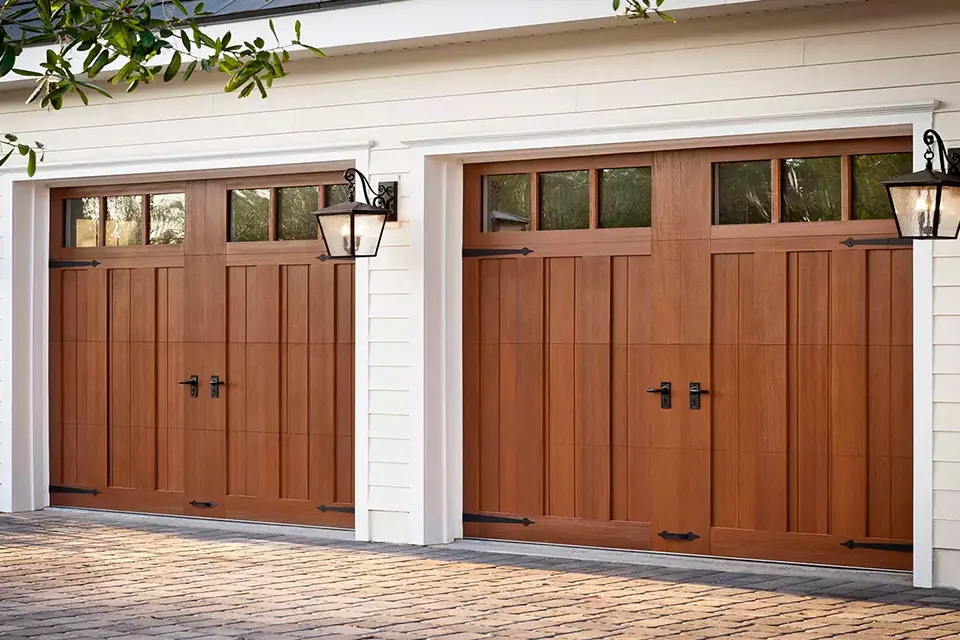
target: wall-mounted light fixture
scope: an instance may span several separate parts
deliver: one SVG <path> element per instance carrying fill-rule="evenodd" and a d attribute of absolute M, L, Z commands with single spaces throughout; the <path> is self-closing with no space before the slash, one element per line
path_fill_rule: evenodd
<path fill-rule="evenodd" d="M 397 221 L 397 182 L 378 183 L 378 188 L 374 190 L 367 178 L 355 169 L 351 168 L 344 171 L 344 177 L 348 184 L 348 201 L 323 208 L 315 213 L 327 253 L 319 259 L 371 258 L 377 255 L 386 221 Z M 356 200 L 356 180 L 359 176 L 365 203 Z"/>
<path fill-rule="evenodd" d="M 960 230 L 960 152 L 947 150 L 941 137 L 934 129 L 924 132 L 923 140 L 927 147 L 925 154 L 926 168 L 921 171 L 882 182 L 888 192 L 900 238 L 921 240 L 944 239 L 956 239 Z M 940 171 L 934 170 L 933 162 L 935 155 L 939 155 Z"/>

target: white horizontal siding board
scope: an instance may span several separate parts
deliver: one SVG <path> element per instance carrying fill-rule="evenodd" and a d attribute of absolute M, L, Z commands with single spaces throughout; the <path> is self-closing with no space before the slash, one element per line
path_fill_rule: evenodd
<path fill-rule="evenodd" d="M 933 409 L 934 427 L 935 431 L 955 431 L 960 432 L 960 399 L 956 402 L 935 402 Z"/>
<path fill-rule="evenodd" d="M 935 519 L 933 529 L 934 547 L 940 549 L 947 549 L 960 550 L 960 520 Z"/>
<path fill-rule="evenodd" d="M 934 347 L 934 373 L 953 374 L 960 374 L 960 345 L 949 345 L 941 344 Z"/>
<path fill-rule="evenodd" d="M 940 240 L 934 242 L 934 255 L 939 263 L 941 258 L 956 258 L 960 259 L 960 239 L 955 240 Z M 960 131 L 960 112 L 956 111 L 945 110 L 937 114 L 936 122 L 936 126 L 941 127 L 946 131 Z M 951 268 L 951 273 L 956 273 L 956 260 L 945 260 Z M 949 146 L 951 144 L 945 140 Z"/>
<path fill-rule="evenodd" d="M 370 390 L 370 394 L 369 409 L 371 414 L 377 413 L 381 414 L 398 415 L 402 415 L 406 416 L 410 414 L 410 406 L 411 400 L 409 391 L 396 391 Z"/>
<path fill-rule="evenodd" d="M 941 286 L 934 287 L 934 314 L 939 316 L 948 315 L 960 315 L 960 286 Z"/>
<path fill-rule="evenodd" d="M 960 31 L 960 25 L 954 23 L 901 28 L 880 29 L 824 36 L 809 37 L 804 40 L 804 63 L 809 65 L 832 64 L 843 62 L 860 61 L 955 53 L 957 48 L 949 43 Z"/>
<path fill-rule="evenodd" d="M 398 440 L 409 440 L 411 437 L 412 426 L 410 416 L 402 416 L 378 414 L 374 414 L 370 416 L 369 425 L 369 434 L 370 438 L 380 438 Z"/>
<path fill-rule="evenodd" d="M 953 316 L 940 316 L 934 317 L 934 332 L 933 340 L 935 345 L 960 345 L 960 316 L 951 315 Z"/>
<path fill-rule="evenodd" d="M 370 461 L 373 462 L 410 464 L 412 454 L 411 441 L 407 439 L 385 439 L 372 437 L 370 440 Z"/>
<path fill-rule="evenodd" d="M 934 286 L 960 286 L 960 253 L 955 257 L 943 257 L 935 254 L 934 267 Z M 953 245 L 953 242 L 947 242 L 946 245 Z"/>
<path fill-rule="evenodd" d="M 403 544 L 408 543 L 411 538 L 411 529 L 410 514 L 406 512 L 378 510 L 370 510 L 369 515 L 369 526 L 372 539 L 383 542 Z"/>
<path fill-rule="evenodd" d="M 409 224 L 403 220 L 398 222 L 389 222 L 386 224 L 378 253 L 379 258 L 381 253 L 387 247 L 409 247 L 410 239 Z"/>
<path fill-rule="evenodd" d="M 934 383 L 933 396 L 934 402 L 960 402 L 960 375 L 950 374 L 934 374 Z"/>
<path fill-rule="evenodd" d="M 408 270 L 378 270 L 370 273 L 370 290 L 371 294 L 409 294 L 411 287 L 410 279 L 415 276 Z"/>
<path fill-rule="evenodd" d="M 934 435 L 934 460 L 938 461 L 955 462 L 960 463 L 960 433 L 956 432 L 936 432 Z"/>
<path fill-rule="evenodd" d="M 940 587 L 947 587 L 956 589 L 960 589 L 960 551 L 949 549 L 936 549 L 934 552 L 934 585 Z"/>
<path fill-rule="evenodd" d="M 933 464 L 934 490 L 943 490 L 960 491 L 960 463 L 935 461 Z"/>
<path fill-rule="evenodd" d="M 934 490 L 934 518 L 941 519 L 960 520 L 960 491 L 942 490 Z"/>
<path fill-rule="evenodd" d="M 376 343 L 396 343 L 409 344 L 411 325 L 409 318 L 371 318 L 369 321 L 369 331 L 370 341 Z"/>
<path fill-rule="evenodd" d="M 386 342 L 371 342 L 369 353 L 369 364 L 372 366 L 393 367 L 404 366 L 409 366 L 412 360 L 413 354 L 411 345 L 408 343 Z"/>
<path fill-rule="evenodd" d="M 887 86 L 917 86 L 960 81 L 960 54 L 915 58 L 860 62 L 832 65 L 790 68 L 764 71 L 751 71 L 684 78 L 671 78 L 596 84 L 582 87 L 578 100 L 578 111 L 603 110 L 623 106 L 694 103 L 708 99 L 716 102 L 749 98 L 798 95 L 803 94 L 864 90 Z"/>
<path fill-rule="evenodd" d="M 411 492 L 409 488 L 374 486 L 369 487 L 369 505 L 372 510 L 381 511 L 390 511 L 406 513 L 410 512 L 411 502 Z"/>
<path fill-rule="evenodd" d="M 371 293 L 369 302 L 370 306 L 369 312 L 371 318 L 392 319 L 405 319 L 410 317 L 411 313 L 411 296 L 406 293 Z"/>
<path fill-rule="evenodd" d="M 376 259 L 370 261 L 370 269 L 371 273 L 378 270 L 409 270 L 412 264 L 409 247 L 404 245 L 398 246 L 381 244 L 377 254 Z"/>
<path fill-rule="evenodd" d="M 369 368 L 369 386 L 371 390 L 398 391 L 410 391 L 410 382 L 411 370 L 409 366 L 387 366 L 371 365 Z"/>
<path fill-rule="evenodd" d="M 371 486 L 398 487 L 409 488 L 411 480 L 411 472 L 410 465 L 405 463 L 397 463 L 369 462 L 369 482 Z"/>

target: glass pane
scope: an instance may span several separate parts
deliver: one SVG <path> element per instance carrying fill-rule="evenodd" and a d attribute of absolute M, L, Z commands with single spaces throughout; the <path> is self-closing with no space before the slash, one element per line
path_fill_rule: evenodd
<path fill-rule="evenodd" d="M 540 174 L 540 228 L 544 230 L 568 230 L 589 228 L 589 171 L 578 171 L 552 172 Z"/>
<path fill-rule="evenodd" d="M 782 185 L 783 201 L 782 222 L 805 222 L 835 220 L 841 220 L 841 157 L 824 157 L 819 158 L 788 159 L 782 160 Z"/>
<path fill-rule="evenodd" d="M 230 215 L 229 242 L 264 241 L 269 240 L 268 219 L 269 215 L 270 189 L 252 189 L 230 191 Z"/>
<path fill-rule="evenodd" d="M 483 185 L 483 209 L 484 213 L 483 232 L 518 231 L 530 231 L 530 205 L 531 183 L 529 174 L 485 175 Z"/>
<path fill-rule="evenodd" d="M 647 167 L 633 168 L 603 169 L 599 173 L 599 215 L 598 226 L 602 228 L 651 227 L 651 169 Z"/>
<path fill-rule="evenodd" d="M 185 223 L 185 193 L 171 193 L 169 194 L 157 194 L 151 195 L 149 200 L 150 216 L 149 244 L 180 244 L 184 243 Z"/>
<path fill-rule="evenodd" d="M 715 165 L 715 224 L 743 224 L 766 223 L 771 221 L 772 202 L 771 177 L 771 161 L 752 161 L 750 162 L 737 162 L 719 163 Z"/>
<path fill-rule="evenodd" d="M 343 184 L 339 184 L 325 185 L 324 188 L 325 195 L 324 206 L 330 206 L 349 201 L 349 185 L 345 183 Z"/>
<path fill-rule="evenodd" d="M 278 240 L 309 240 L 318 238 L 317 220 L 314 214 L 319 209 L 319 187 L 290 187 L 278 189 Z"/>
<path fill-rule="evenodd" d="M 854 202 L 852 217 L 856 219 L 884 219 L 894 217 L 885 187 L 879 182 L 898 176 L 911 173 L 913 169 L 912 153 L 899 153 L 853 156 L 852 161 L 853 192 Z"/>
<path fill-rule="evenodd" d="M 106 198 L 106 223 L 105 246 L 129 246 L 141 244 L 142 236 L 143 210 L 143 196 L 134 195 L 132 196 L 112 196 Z"/>
<path fill-rule="evenodd" d="M 99 198 L 78 198 L 64 200 L 64 247 L 96 247 L 99 243 Z"/>

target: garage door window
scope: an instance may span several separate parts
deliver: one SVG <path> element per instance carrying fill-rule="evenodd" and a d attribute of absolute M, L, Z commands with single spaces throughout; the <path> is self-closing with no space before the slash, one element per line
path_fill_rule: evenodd
<path fill-rule="evenodd" d="M 185 193 L 172 191 L 161 193 L 143 193 L 69 198 L 63 199 L 63 246 L 80 248 L 183 244 L 186 213 Z"/>
<path fill-rule="evenodd" d="M 319 231 L 314 213 L 319 209 L 348 200 L 348 184 L 326 184 L 298 185 L 273 187 L 269 186 L 231 190 L 229 200 L 229 242 L 255 242 L 313 240 L 319 240 Z"/>

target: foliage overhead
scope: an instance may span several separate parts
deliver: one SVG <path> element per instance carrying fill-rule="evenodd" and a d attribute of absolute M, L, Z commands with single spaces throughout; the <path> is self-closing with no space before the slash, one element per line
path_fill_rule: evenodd
<path fill-rule="evenodd" d="M 660 9 L 666 0 L 612 0 L 613 11 L 618 12 L 623 7 L 623 14 L 626 18 L 647 20 L 655 16 L 657 16 L 670 22 L 676 21 Z"/>
<path fill-rule="evenodd" d="M 118 61 L 122 64 L 108 80 L 108 84 L 124 86 L 127 93 L 161 78 L 164 83 L 179 78 L 186 82 L 197 70 L 228 74 L 223 90 L 246 98 L 256 90 L 263 99 L 275 80 L 288 74 L 284 67 L 291 57 L 287 47 L 299 46 L 323 57 L 321 50 L 301 42 L 301 23 L 296 21 L 294 37 L 286 47 L 282 44 L 271 19 L 269 40 L 259 36 L 250 41 L 234 42 L 230 30 L 216 38 L 205 29 L 204 18 L 211 15 L 200 2 L 190 10 L 179 0 L 0 0 L 0 78 L 10 73 L 35 79 L 35 86 L 27 101 L 45 108 L 60 109 L 67 94 L 74 94 L 86 105 L 90 91 L 111 98 L 110 91 L 95 81 L 102 71 Z M 5 133 L 0 140 L 0 166 L 16 152 L 27 158 L 27 174 L 34 175 L 38 159 L 42 161 L 44 146 L 39 142 L 24 144 L 13 133 Z M 18 67 L 26 47 L 46 45 L 45 58 L 33 68 Z"/>

